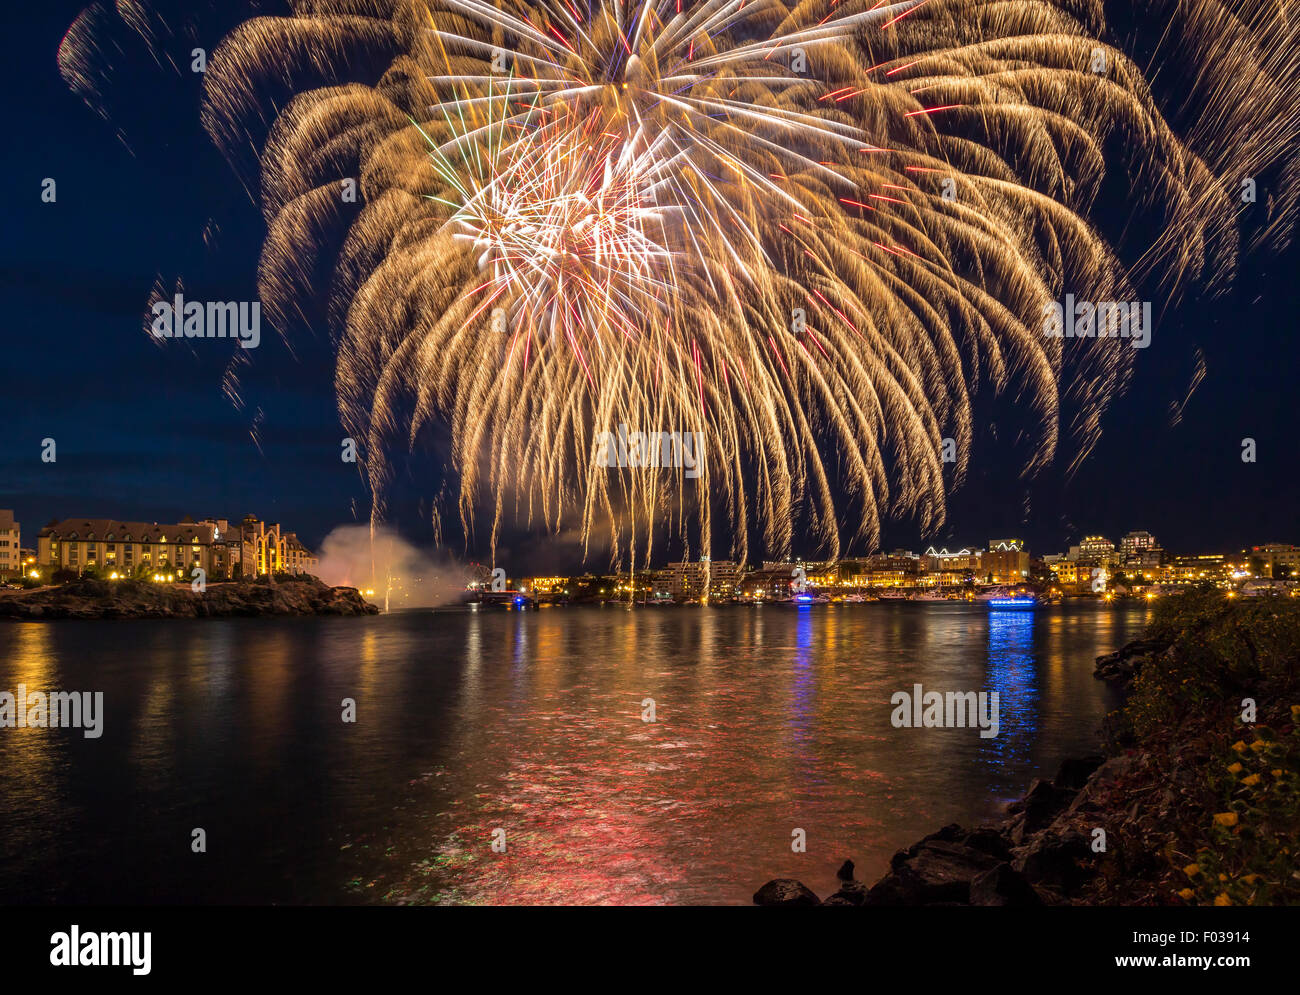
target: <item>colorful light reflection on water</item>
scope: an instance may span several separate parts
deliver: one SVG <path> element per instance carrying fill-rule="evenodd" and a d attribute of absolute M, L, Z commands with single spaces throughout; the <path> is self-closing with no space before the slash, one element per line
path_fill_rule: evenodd
<path fill-rule="evenodd" d="M 105 735 L 92 743 L 69 731 L 0 731 L 0 900 L 23 901 L 630 903 L 743 903 L 768 878 L 794 875 L 825 894 L 840 861 L 852 855 L 863 878 L 875 879 L 894 851 L 947 822 L 995 818 L 1001 803 L 1070 754 L 1094 749 L 1096 727 L 1115 701 L 1092 676 L 1093 658 L 1137 634 L 1145 611 L 1078 605 L 1020 614 L 954 603 L 650 609 L 570 608 L 528 613 L 421 613 L 374 618 L 13 625 L 0 669 L 0 685 L 105 690 Z M 987 741 L 970 729 L 894 729 L 889 696 L 917 683 L 929 690 L 998 690 L 1001 734 Z M 200 861 L 187 848 L 192 826 L 206 828 L 211 847 Z M 339 721 L 343 697 L 357 700 L 357 724 Z M 807 832 L 807 853 L 791 852 L 792 830 Z M 644 699 L 654 698 L 657 722 L 642 722 Z M 505 830 L 506 853 L 490 850 L 495 829 Z"/>

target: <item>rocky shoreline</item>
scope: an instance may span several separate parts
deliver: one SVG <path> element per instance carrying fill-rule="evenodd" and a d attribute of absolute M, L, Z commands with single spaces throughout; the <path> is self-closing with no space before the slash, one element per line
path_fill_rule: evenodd
<path fill-rule="evenodd" d="M 64 585 L 19 592 L 4 592 L 0 599 L 0 619 L 25 620 L 301 616 L 318 615 L 351 616 L 378 614 L 379 608 L 365 601 L 355 587 L 330 587 L 314 577 L 281 581 L 267 580 L 209 583 L 203 592 L 192 591 L 189 584 L 161 584 L 147 581 L 83 579 Z"/>
<path fill-rule="evenodd" d="M 823 900 L 795 878 L 769 880 L 752 897 L 759 906 L 1030 906 L 1092 904 L 1083 894 L 1101 869 L 1101 847 L 1110 846 L 1105 830 L 1132 820 L 1137 813 L 1115 812 L 1116 801 L 1122 797 L 1121 782 L 1139 760 L 1132 752 L 1108 758 L 1100 754 L 1065 760 L 1052 780 L 1036 779 L 1023 797 L 1007 806 L 1007 817 L 999 824 L 968 829 L 952 823 L 892 856 L 886 875 L 870 886 L 853 878 L 853 861 L 845 861 L 839 872 L 840 890 Z M 1097 658 L 1094 677 L 1124 684 L 1131 681 L 1149 657 L 1169 650 L 1169 643 L 1147 638 L 1133 641 L 1117 651 Z"/>

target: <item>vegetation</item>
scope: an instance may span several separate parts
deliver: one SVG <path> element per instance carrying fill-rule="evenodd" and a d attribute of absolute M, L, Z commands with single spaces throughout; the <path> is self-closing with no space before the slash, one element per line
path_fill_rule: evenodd
<path fill-rule="evenodd" d="M 1300 904 L 1300 680 L 1300 601 L 1285 597 L 1231 598 L 1209 587 L 1159 601 L 1146 635 L 1157 648 L 1142 664 L 1116 725 L 1136 762 L 1112 805 L 1114 811 L 1139 810 L 1125 835 L 1139 848 L 1159 856 L 1154 862 L 1132 861 L 1129 868 L 1147 867 L 1135 880 L 1100 882 L 1100 901 L 1132 903 L 1169 902 L 1203 905 Z"/>

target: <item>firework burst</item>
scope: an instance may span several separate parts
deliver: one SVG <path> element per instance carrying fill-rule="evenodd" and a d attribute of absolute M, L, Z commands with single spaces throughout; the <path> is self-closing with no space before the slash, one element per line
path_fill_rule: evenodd
<path fill-rule="evenodd" d="M 267 236 L 259 275 L 263 305 L 279 329 L 295 328 L 325 263 L 342 421 L 362 446 L 378 519 L 392 478 L 387 454 L 435 420 L 449 425 L 465 533 L 485 511 L 493 539 L 510 515 L 558 530 L 576 514 L 584 538 L 645 561 L 665 526 L 711 552 L 713 519 L 721 514 L 743 559 L 753 532 L 772 553 L 788 553 L 802 525 L 831 556 L 847 541 L 877 542 L 884 514 L 910 514 L 927 530 L 943 523 L 947 492 L 962 481 L 974 436 L 977 390 L 1008 393 L 1024 410 L 1028 475 L 1061 456 L 1073 467 L 1095 444 L 1108 400 L 1126 384 L 1135 353 L 1125 341 L 1044 337 L 1043 307 L 1068 292 L 1092 301 L 1132 301 L 1137 286 L 1172 301 L 1188 286 L 1220 289 L 1238 256 L 1236 185 L 1272 169 L 1272 195 L 1258 241 L 1282 241 L 1294 220 L 1297 175 L 1282 157 L 1297 138 L 1297 28 L 1280 1 L 1157 0 L 1169 26 L 1151 63 L 1176 58 L 1195 67 L 1193 94 L 1212 98 L 1194 111 L 1160 106 L 1096 0 L 909 0 L 903 3 L 638 0 L 373 0 L 303 0 L 292 17 L 248 19 L 225 38 L 206 72 L 204 122 L 217 144 L 238 164 L 258 121 L 273 120 L 258 157 Z M 697 432 L 705 459 L 696 481 L 675 469 L 612 472 L 593 457 L 599 435 L 621 423 L 642 431 Z M 1117 177 L 1152 227 L 1131 237 L 1126 262 L 1090 219 L 1094 203 Z M 92 21 L 70 33 L 61 55 L 70 83 L 92 96 Z M 945 475 L 941 441 L 954 439 L 956 462 Z M 357 205 L 339 196 L 349 178 L 360 183 Z"/>

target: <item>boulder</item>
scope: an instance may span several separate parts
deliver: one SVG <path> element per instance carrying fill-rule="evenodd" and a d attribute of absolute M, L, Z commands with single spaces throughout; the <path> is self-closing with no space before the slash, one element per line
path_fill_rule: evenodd
<path fill-rule="evenodd" d="M 1076 791 L 1082 788 L 1093 773 L 1105 763 L 1105 758 L 1099 754 L 1093 754 L 1079 758 L 1068 758 L 1062 762 L 1052 783 L 1056 787 Z"/>
<path fill-rule="evenodd" d="M 1003 862 L 975 877 L 970 885 L 970 904 L 976 906 L 1004 906 L 1023 907 L 1040 906 L 1044 903 L 1026 877 L 1014 869 L 1010 863 Z"/>
<path fill-rule="evenodd" d="M 1000 863 L 999 859 L 979 849 L 960 843 L 930 838 L 907 850 L 899 852 L 891 861 L 891 871 L 867 892 L 865 904 L 894 906 L 948 903 L 969 904 L 971 882 L 976 877 Z"/>
<path fill-rule="evenodd" d="M 1068 831 L 1059 835 L 1050 832 L 1039 834 L 1018 850 L 1012 866 L 1033 885 L 1055 889 L 1067 895 L 1077 890 L 1090 874 L 1085 865 L 1092 856 L 1087 836 L 1077 831 Z"/>
<path fill-rule="evenodd" d="M 1067 808 L 1076 795 L 1074 791 L 1059 787 L 1043 779 L 1036 779 L 1023 800 L 1023 834 L 1028 836 L 1050 825 L 1057 815 Z"/>
<path fill-rule="evenodd" d="M 817 895 L 796 879 L 773 879 L 764 884 L 753 896 L 754 904 L 761 906 L 776 906 L 807 907 L 821 905 Z"/>
<path fill-rule="evenodd" d="M 841 884 L 840 890 L 826 899 L 822 904 L 830 906 L 861 906 L 866 904 L 868 889 L 864 883 L 857 881 L 848 881 Z"/>

